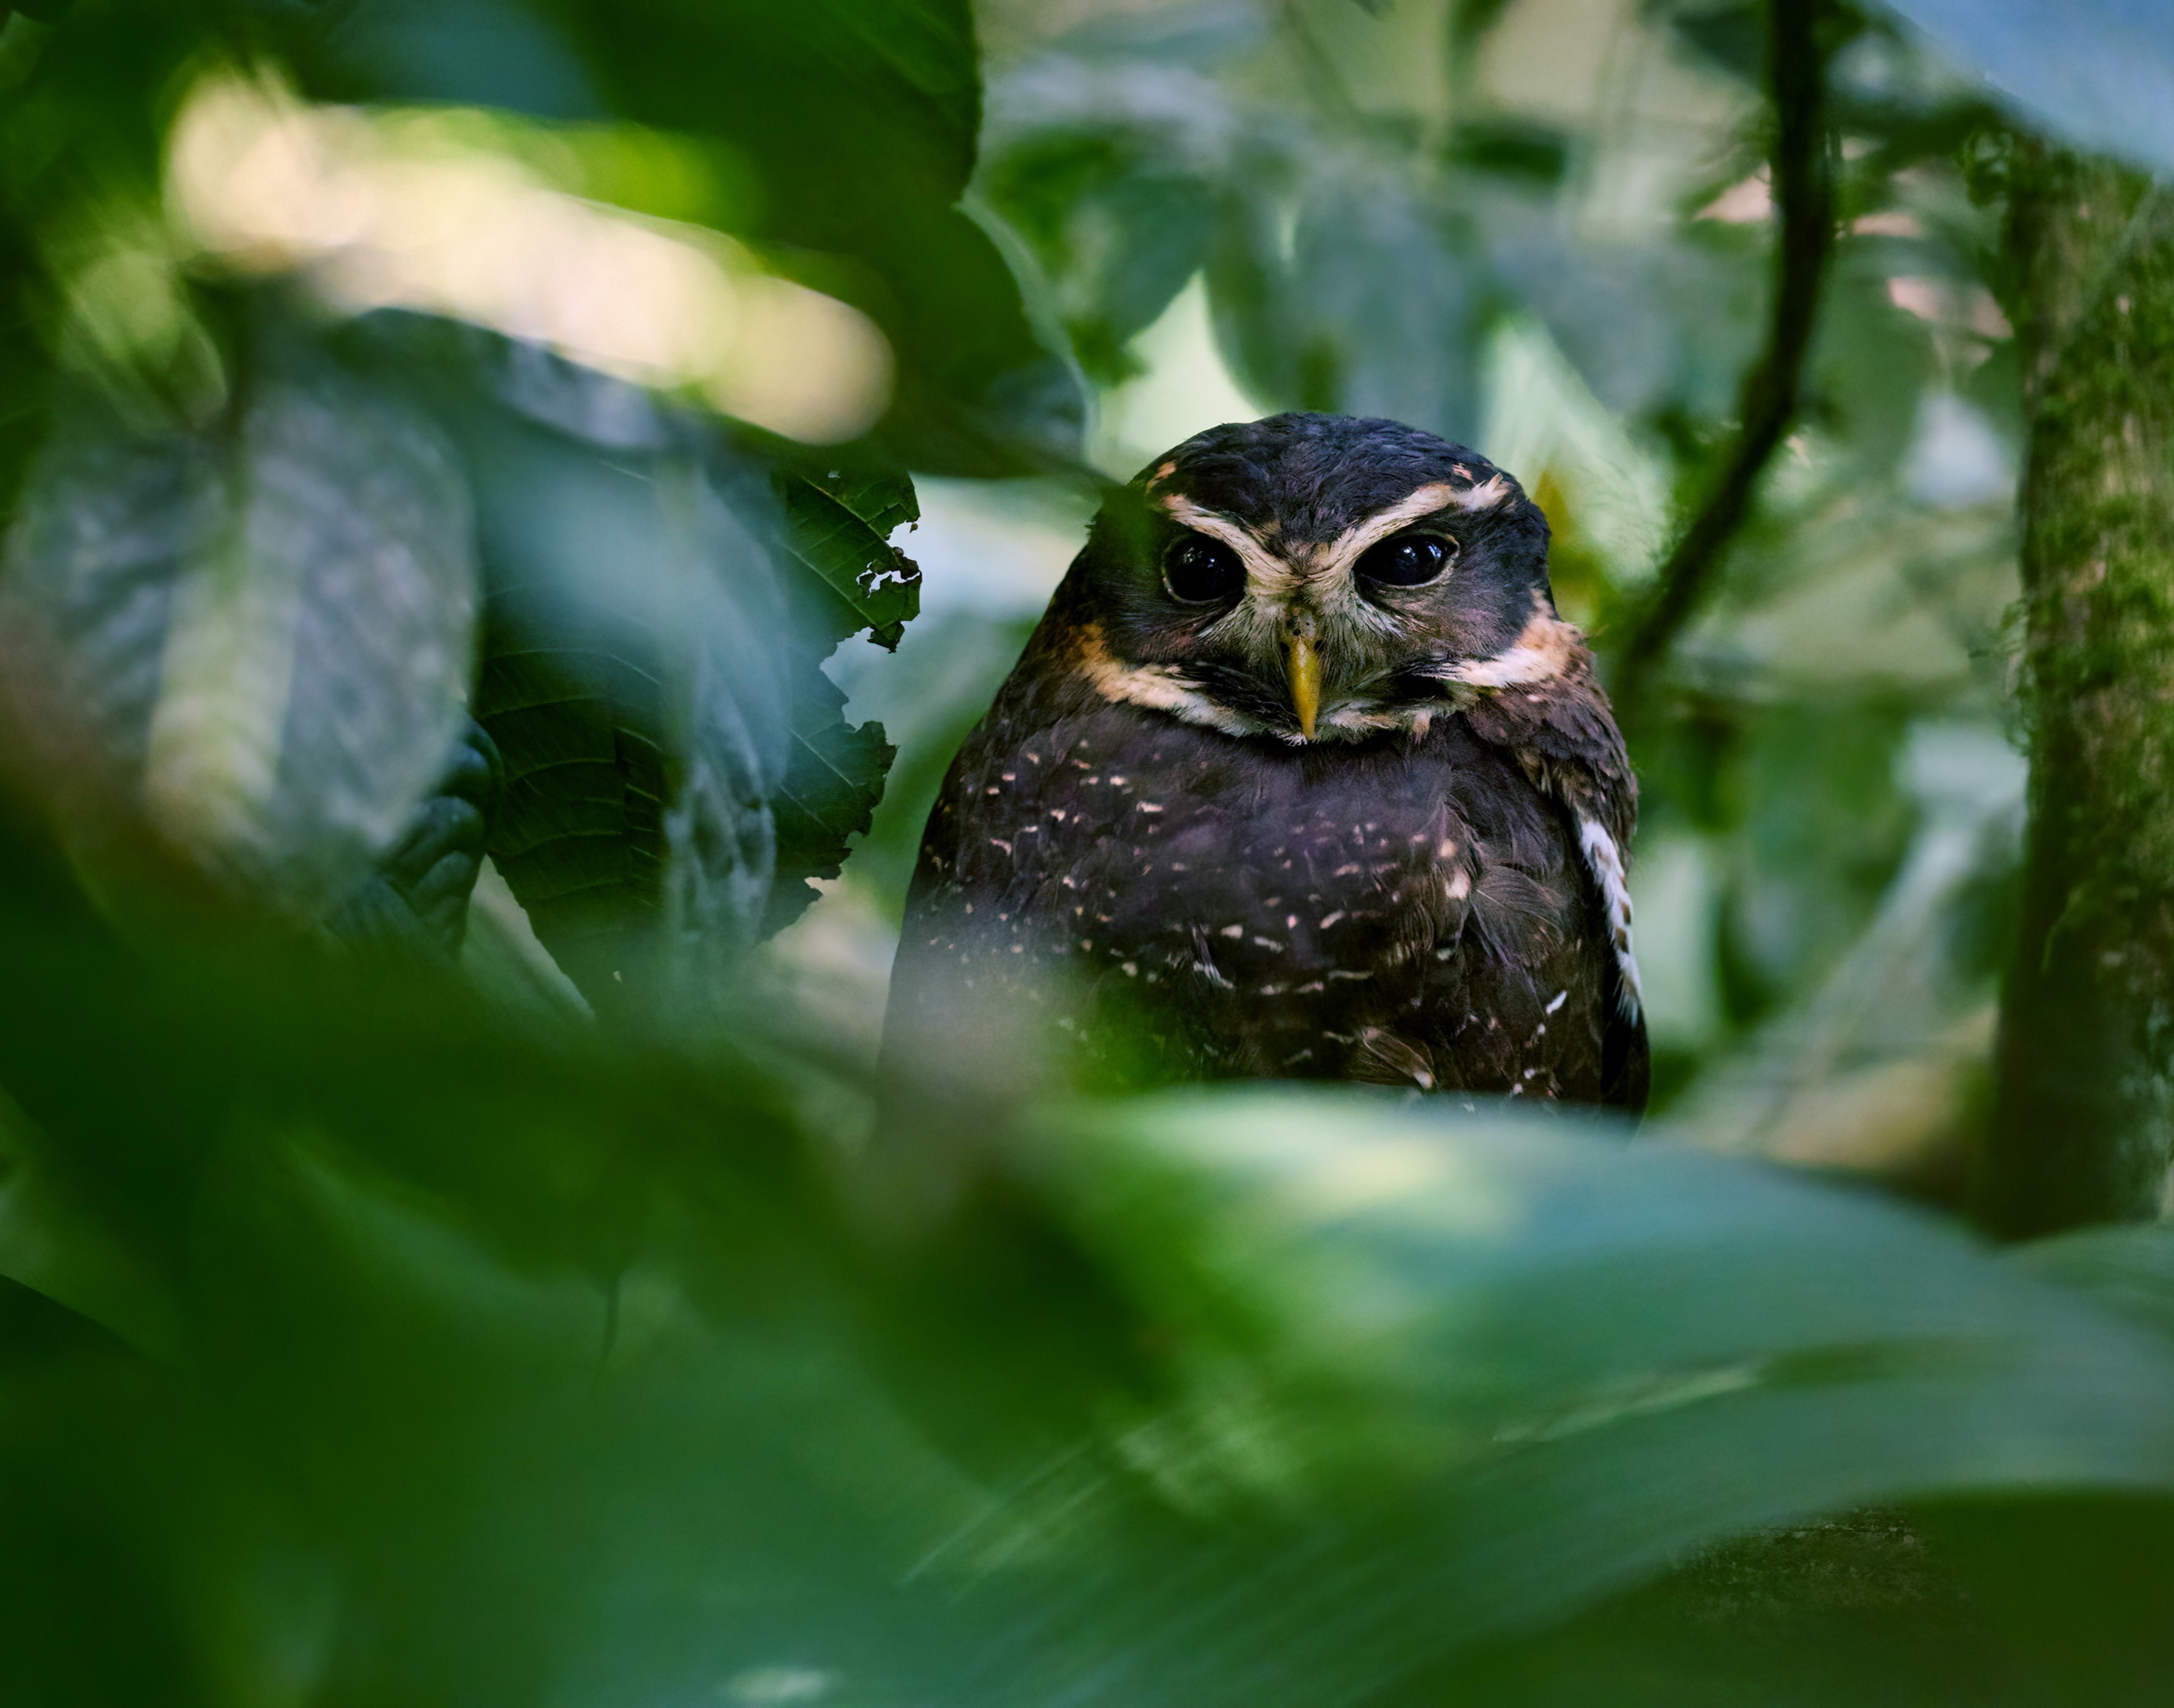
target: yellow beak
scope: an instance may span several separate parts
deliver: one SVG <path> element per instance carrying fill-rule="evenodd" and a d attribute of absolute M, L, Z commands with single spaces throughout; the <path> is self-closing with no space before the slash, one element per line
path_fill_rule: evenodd
<path fill-rule="evenodd" d="M 1321 692 L 1321 663 L 1311 639 L 1295 635 L 1287 640 L 1287 672 L 1291 698 L 1302 733 L 1309 741 L 1314 737 Z"/>

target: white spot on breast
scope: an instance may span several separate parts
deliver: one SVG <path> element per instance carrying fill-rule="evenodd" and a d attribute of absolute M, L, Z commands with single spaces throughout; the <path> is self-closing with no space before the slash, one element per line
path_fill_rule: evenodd
<path fill-rule="evenodd" d="M 1324 930 L 1328 929 L 1342 921 L 1346 916 L 1343 911 L 1336 911 L 1322 917 L 1319 922 L 1319 928 Z"/>
<path fill-rule="evenodd" d="M 1559 992 L 1544 1007 L 1544 1013 L 1549 1014 L 1553 1014 L 1561 1008 L 1566 1001 L 1567 989 Z"/>
<path fill-rule="evenodd" d="M 1242 938 L 1245 934 L 1245 927 L 1241 924 L 1233 924 L 1220 929 L 1219 934 L 1235 940 Z"/>
<path fill-rule="evenodd" d="M 1444 889 L 1447 897 L 1452 901 L 1462 900 L 1469 894 L 1471 888 L 1471 876 L 1465 868 L 1459 867 L 1454 870 L 1445 884 Z"/>
<path fill-rule="evenodd" d="M 1010 842 L 1002 839 L 992 838 L 988 840 L 991 846 L 999 848 L 1008 855 L 1013 854 L 1013 846 Z"/>
<path fill-rule="evenodd" d="M 1163 806 L 1158 803 L 1143 802 L 1138 803 L 1138 810 L 1144 813 L 1159 813 L 1165 810 Z"/>
<path fill-rule="evenodd" d="M 1439 845 L 1437 850 L 1437 858 L 1445 862 L 1454 858 L 1458 851 L 1458 844 L 1453 840 L 1444 839 Z"/>

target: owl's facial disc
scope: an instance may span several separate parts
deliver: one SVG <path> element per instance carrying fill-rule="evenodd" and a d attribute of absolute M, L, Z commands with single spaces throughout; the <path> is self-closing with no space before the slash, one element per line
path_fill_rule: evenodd
<path fill-rule="evenodd" d="M 1321 738 L 1324 709 L 1331 734 L 1349 738 L 1379 727 L 1385 688 L 1418 658 L 1439 651 L 1435 622 L 1443 581 L 1454 574 L 1463 550 L 1456 524 L 1508 498 L 1510 489 L 1498 478 L 1474 487 L 1430 482 L 1323 539 L 1285 538 L 1274 522 L 1263 527 L 1209 510 L 1180 492 L 1163 495 L 1155 504 L 1179 528 L 1163 549 L 1162 584 L 1172 600 L 1191 615 L 1190 655 L 1203 678 L 1227 684 L 1236 672 L 1256 688 L 1279 687 L 1288 722 L 1280 732 L 1308 743 Z"/>
<path fill-rule="evenodd" d="M 1457 444 L 1392 422 L 1297 413 L 1211 429 L 1175 449 L 1109 498 L 1052 611 L 1056 632 L 1073 635 L 1074 668 L 1097 695 L 1236 737 L 1301 743 L 1362 741 L 1394 732 L 1421 736 L 1445 708 L 1566 668 L 1576 638 L 1555 614 L 1547 585 L 1547 522 L 1510 476 Z"/>

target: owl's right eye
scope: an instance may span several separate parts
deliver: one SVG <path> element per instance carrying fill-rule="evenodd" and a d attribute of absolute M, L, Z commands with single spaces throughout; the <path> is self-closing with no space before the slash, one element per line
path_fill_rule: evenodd
<path fill-rule="evenodd" d="M 1230 546 L 1198 534 L 1190 534 L 1175 542 L 1165 554 L 1163 582 L 1172 597 L 1182 603 L 1202 604 L 1227 601 L 1243 591 L 1246 570 L 1236 552 Z"/>

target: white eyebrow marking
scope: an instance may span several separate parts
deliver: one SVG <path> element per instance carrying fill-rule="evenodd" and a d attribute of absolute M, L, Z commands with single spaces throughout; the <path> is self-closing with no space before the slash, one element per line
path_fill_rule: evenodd
<path fill-rule="evenodd" d="M 1460 487 L 1447 483 L 1434 483 L 1420 487 L 1399 503 L 1374 515 L 1314 551 L 1314 561 L 1320 570 L 1333 572 L 1348 566 L 1360 553 L 1410 522 L 1450 509 L 1469 512 L 1493 508 L 1509 499 L 1512 489 L 1500 473 L 1479 487 Z"/>
<path fill-rule="evenodd" d="M 1175 519 L 1190 529 L 1228 544 L 1236 552 L 1247 571 L 1249 592 L 1273 597 L 1286 594 L 1296 586 L 1297 578 L 1288 564 L 1265 547 L 1252 532 L 1232 520 L 1201 508 L 1182 495 L 1172 495 L 1157 501 Z"/>

